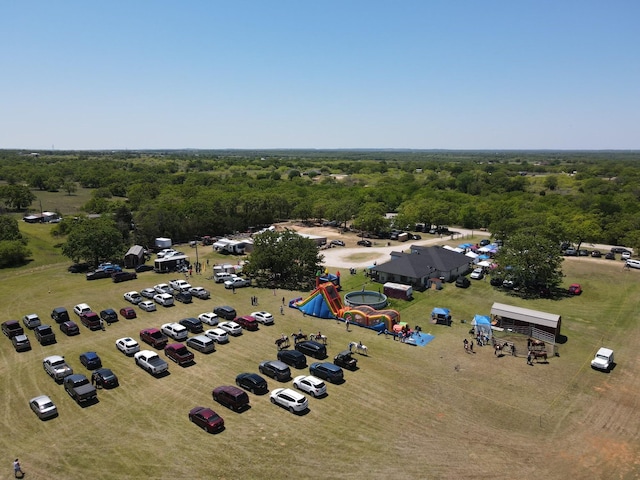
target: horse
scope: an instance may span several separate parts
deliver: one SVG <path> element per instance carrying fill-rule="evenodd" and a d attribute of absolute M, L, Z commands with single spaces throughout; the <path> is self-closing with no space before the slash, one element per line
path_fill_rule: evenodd
<path fill-rule="evenodd" d="M 494 355 L 497 356 L 502 356 L 504 355 L 503 351 L 512 345 L 507 342 L 501 343 L 496 342 L 494 345 Z"/>
<path fill-rule="evenodd" d="M 528 346 L 528 349 L 532 351 L 534 350 L 538 350 L 539 351 L 544 350 L 545 346 L 545 342 L 540 340 L 529 338 L 527 342 Z"/>
<path fill-rule="evenodd" d="M 289 347 L 290 343 L 289 342 L 289 338 L 287 337 L 280 337 L 282 338 L 277 338 L 275 341 L 275 343 L 279 350 L 281 350 L 284 348 Z"/>
<path fill-rule="evenodd" d="M 368 350 L 367 346 L 357 342 L 350 342 L 349 345 L 349 351 L 352 351 L 353 348 L 355 348 L 356 352 L 364 355 L 368 355 Z"/>
<path fill-rule="evenodd" d="M 541 357 L 543 361 L 547 362 L 547 359 L 548 355 L 546 351 L 530 351 L 530 356 L 531 354 L 532 358 L 536 360 L 536 362 L 538 362 Z"/>
<path fill-rule="evenodd" d="M 294 340 L 295 345 L 296 344 L 301 341 L 306 340 L 307 340 L 307 335 L 302 333 L 295 333 L 295 332 L 291 334 L 291 336 Z"/>
<path fill-rule="evenodd" d="M 326 336 L 319 333 L 317 334 L 311 334 L 310 336 L 310 340 L 314 340 L 323 343 L 325 346 L 327 343 L 327 338 Z"/>

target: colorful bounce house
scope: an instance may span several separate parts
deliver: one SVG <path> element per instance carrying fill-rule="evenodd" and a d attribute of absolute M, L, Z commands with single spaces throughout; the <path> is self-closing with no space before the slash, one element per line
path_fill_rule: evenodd
<path fill-rule="evenodd" d="M 379 332 L 386 330 L 393 331 L 393 327 L 400 322 L 400 314 L 395 310 L 380 310 L 364 303 L 375 297 L 376 305 L 380 305 L 381 295 L 377 292 L 365 291 L 348 293 L 345 298 L 352 296 L 346 307 L 334 282 L 330 281 L 323 283 L 319 283 L 316 289 L 305 299 L 297 299 L 288 304 L 293 308 L 297 308 L 305 314 L 320 318 L 346 320 L 353 324 L 369 328 Z M 386 305 L 386 296 L 383 303 Z M 358 301 L 361 297 L 362 301 Z"/>

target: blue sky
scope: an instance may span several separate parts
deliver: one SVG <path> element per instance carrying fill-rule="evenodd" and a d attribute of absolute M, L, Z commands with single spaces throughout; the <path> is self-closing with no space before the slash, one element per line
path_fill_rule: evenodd
<path fill-rule="evenodd" d="M 22 0 L 0 2 L 0 148 L 57 149 L 240 148 L 404 148 L 427 149 L 640 149 L 640 1 L 553 0 L 481 1 L 461 0 L 328 0 L 311 2 L 303 0 L 81 1 Z"/>

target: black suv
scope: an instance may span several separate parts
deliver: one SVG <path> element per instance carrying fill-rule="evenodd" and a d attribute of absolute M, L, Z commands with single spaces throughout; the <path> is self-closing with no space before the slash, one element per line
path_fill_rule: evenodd
<path fill-rule="evenodd" d="M 56 343 L 56 337 L 50 326 L 46 325 L 41 325 L 34 328 L 36 338 L 41 345 L 53 344 Z"/>
<path fill-rule="evenodd" d="M 51 314 L 51 318 L 58 324 L 63 323 L 70 320 L 68 313 L 68 311 L 63 307 L 58 307 L 54 308 Z"/>
<path fill-rule="evenodd" d="M 187 328 L 188 331 L 192 333 L 199 333 L 203 332 L 203 327 L 202 322 L 198 319 L 193 317 L 189 317 L 183 319 L 179 321 L 180 324 Z"/>
<path fill-rule="evenodd" d="M 112 282 L 117 283 L 125 281 L 137 279 L 137 274 L 134 272 L 120 271 L 111 274 Z"/>
<path fill-rule="evenodd" d="M 265 394 L 268 390 L 268 386 L 266 380 L 257 374 L 253 373 L 242 373 L 236 376 L 236 385 L 255 394 Z"/>
<path fill-rule="evenodd" d="M 231 321 L 235 320 L 237 314 L 236 310 L 232 307 L 228 306 L 217 306 L 213 311 L 216 315 L 226 320 Z"/>
<path fill-rule="evenodd" d="M 461 276 L 456 279 L 455 286 L 461 288 L 467 288 L 469 287 L 471 283 L 469 279 L 467 277 Z"/>
<path fill-rule="evenodd" d="M 318 362 L 312 364 L 309 369 L 310 370 L 310 374 L 322 379 L 326 380 L 332 383 L 339 383 L 343 381 L 343 370 L 339 367 L 332 363 L 324 362 L 322 363 Z"/>
<path fill-rule="evenodd" d="M 116 312 L 112 309 L 108 309 L 102 310 L 99 315 L 101 319 L 105 321 L 108 324 L 119 321 L 118 320 L 118 316 Z"/>
<path fill-rule="evenodd" d="M 191 303 L 192 301 L 192 297 L 191 293 L 185 291 L 182 291 L 174 293 L 174 299 L 182 303 Z"/>
<path fill-rule="evenodd" d="M 304 354 L 298 351 L 294 350 L 280 350 L 277 355 L 277 359 L 289 365 L 299 369 L 307 366 L 306 358 Z"/>
<path fill-rule="evenodd" d="M 327 357 L 326 351 L 326 347 L 318 342 L 312 341 L 303 341 L 295 345 L 295 349 L 300 352 L 304 354 L 312 357 L 318 359 L 323 359 Z"/>
<path fill-rule="evenodd" d="M 281 361 L 265 361 L 259 364 L 259 371 L 263 374 L 280 381 L 287 381 L 291 376 L 290 370 L 288 366 Z"/>

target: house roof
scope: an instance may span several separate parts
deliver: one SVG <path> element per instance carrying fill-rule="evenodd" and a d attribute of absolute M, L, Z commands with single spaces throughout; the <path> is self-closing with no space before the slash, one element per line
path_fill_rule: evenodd
<path fill-rule="evenodd" d="M 390 261 L 372 268 L 375 271 L 389 274 L 405 276 L 411 278 L 423 278 L 431 275 L 437 272 L 448 272 L 469 264 L 471 260 L 463 254 L 450 251 L 440 247 L 431 247 L 411 246 L 411 253 L 394 256 Z"/>
<path fill-rule="evenodd" d="M 561 319 L 560 315 L 543 312 L 530 309 L 503 304 L 497 302 L 492 305 L 491 314 L 503 317 L 553 328 L 557 329 Z"/>

